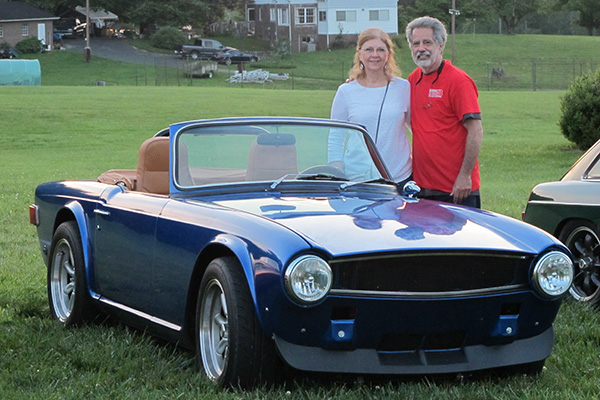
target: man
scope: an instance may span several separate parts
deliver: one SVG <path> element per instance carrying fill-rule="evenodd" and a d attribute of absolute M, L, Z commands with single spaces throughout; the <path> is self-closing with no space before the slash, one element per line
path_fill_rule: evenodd
<path fill-rule="evenodd" d="M 414 61 L 418 67 L 408 78 L 411 85 L 411 126 L 413 138 L 413 173 L 415 181 L 422 188 L 421 197 L 480 208 L 480 180 L 478 162 L 483 133 L 477 87 L 470 77 L 463 71 L 452 65 L 450 61 L 442 59 L 447 36 L 444 25 L 437 19 L 430 17 L 422 17 L 414 20 L 407 25 L 406 34 Z"/>

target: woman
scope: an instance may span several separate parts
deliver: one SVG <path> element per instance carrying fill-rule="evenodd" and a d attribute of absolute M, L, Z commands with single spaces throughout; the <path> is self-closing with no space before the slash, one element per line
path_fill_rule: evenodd
<path fill-rule="evenodd" d="M 381 28 L 372 27 L 359 34 L 353 67 L 349 74 L 349 81 L 338 88 L 332 104 L 331 119 L 355 122 L 365 126 L 376 145 L 393 178 L 401 189 L 403 183 L 411 179 L 411 152 L 406 130 L 406 124 L 409 117 L 410 97 L 410 86 L 407 80 L 396 77 L 399 71 L 394 60 L 393 42 Z M 332 132 L 329 139 L 328 154 L 330 164 L 344 170 L 349 177 L 353 178 L 352 169 L 359 170 L 360 160 L 351 156 L 351 143 L 344 143 L 346 139 L 341 132 Z"/>

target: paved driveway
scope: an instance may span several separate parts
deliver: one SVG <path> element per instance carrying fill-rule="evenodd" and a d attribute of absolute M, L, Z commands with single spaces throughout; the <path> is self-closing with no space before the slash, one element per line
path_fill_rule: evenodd
<path fill-rule="evenodd" d="M 127 40 L 121 39 L 100 37 L 102 38 L 92 37 L 90 41 L 91 57 L 97 56 L 118 61 L 150 65 L 168 66 L 182 69 L 184 64 L 184 60 L 174 55 L 148 52 L 148 51 L 138 49 L 130 45 Z M 80 52 L 83 56 L 86 43 L 85 39 L 63 39 L 63 47 L 68 51 Z"/>

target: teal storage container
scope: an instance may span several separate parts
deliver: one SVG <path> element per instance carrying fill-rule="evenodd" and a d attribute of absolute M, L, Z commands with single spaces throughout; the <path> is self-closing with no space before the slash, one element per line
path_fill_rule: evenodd
<path fill-rule="evenodd" d="M 0 85 L 41 86 L 41 68 L 38 60 L 18 60 L 11 59 L 7 60 L 0 60 Z"/>

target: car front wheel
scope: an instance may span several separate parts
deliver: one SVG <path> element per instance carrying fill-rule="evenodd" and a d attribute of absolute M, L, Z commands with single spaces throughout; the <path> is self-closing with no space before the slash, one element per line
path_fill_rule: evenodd
<path fill-rule="evenodd" d="M 573 283 L 570 289 L 570 293 L 574 299 L 592 304 L 597 304 L 600 300 L 600 242 L 598 230 L 594 225 L 586 221 L 580 220 L 576 220 L 568 222 L 559 235 L 559 239 L 569 248 L 573 255 L 575 260 L 575 275 Z"/>
<path fill-rule="evenodd" d="M 232 64 L 232 62 L 231 58 L 226 58 L 224 62 L 226 66 L 227 64 L 228 66 Z"/>
<path fill-rule="evenodd" d="M 51 256 L 47 276 L 47 285 L 50 310 L 54 318 L 65 326 L 77 325 L 92 319 L 96 314 L 87 290 L 85 272 L 83 250 L 78 229 L 75 221 L 69 221 L 61 224 L 57 229 L 53 237 L 51 248 Z"/>
<path fill-rule="evenodd" d="M 219 387 L 237 387 L 248 388 L 271 381 L 275 374 L 277 359 L 274 343 L 264 335 L 255 314 L 254 305 L 242 268 L 238 261 L 232 257 L 222 257 L 214 260 L 209 264 L 201 282 L 196 311 L 196 355 L 199 368 Z"/>

